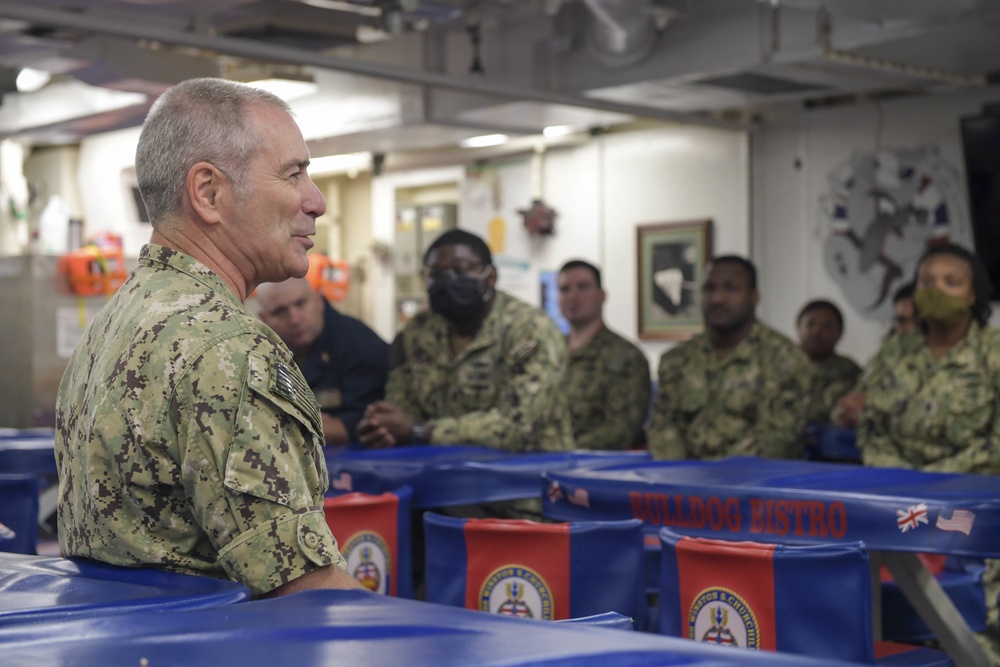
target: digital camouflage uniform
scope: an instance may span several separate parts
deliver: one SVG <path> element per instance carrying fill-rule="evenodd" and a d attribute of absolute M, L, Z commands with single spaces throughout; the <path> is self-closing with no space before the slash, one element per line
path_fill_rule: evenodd
<path fill-rule="evenodd" d="M 569 407 L 576 447 L 583 449 L 627 449 L 644 441 L 643 427 L 649 405 L 650 384 L 649 364 L 644 353 L 631 342 L 602 326 L 595 336 L 580 349 L 568 353 L 561 388 Z"/>
<path fill-rule="evenodd" d="M 1000 473 L 1000 330 L 973 323 L 962 340 L 940 359 L 935 360 L 926 343 L 925 335 L 920 331 L 890 337 L 865 370 L 860 387 L 866 393 L 866 403 L 858 429 L 858 444 L 864 463 L 868 466 L 914 468 L 929 471 L 996 475 Z M 977 636 L 995 664 L 1000 664 L 1000 635 L 998 631 L 996 601 L 1000 586 L 1000 561 L 989 559 L 985 579 L 989 619 L 987 631 Z"/>
<path fill-rule="evenodd" d="M 718 358 L 705 332 L 663 353 L 660 361 L 658 394 L 648 436 L 649 449 L 656 459 L 713 459 L 735 455 L 755 455 L 776 458 L 801 458 L 802 452 L 801 437 L 809 406 L 809 391 L 812 376 L 811 363 L 803 352 L 787 338 L 759 322 L 755 322 L 746 337 L 724 357 Z"/>
<path fill-rule="evenodd" d="M 401 356 L 401 362 L 391 369 L 386 389 L 386 400 L 398 406 L 414 419 L 433 422 L 432 444 L 475 444 L 515 451 L 568 450 L 573 448 L 572 430 L 565 402 L 558 387 L 565 350 L 561 332 L 545 313 L 498 291 L 489 313 L 475 337 L 462 352 L 455 357 L 451 354 L 447 321 L 431 311 L 421 312 L 408 324 L 394 344 Z"/>
<path fill-rule="evenodd" d="M 811 405 L 807 422 L 830 424 L 830 413 L 839 398 L 853 389 L 857 383 L 862 371 L 861 367 L 851 359 L 837 354 L 833 354 L 818 363 L 812 363 L 813 379 L 811 393 Z"/>
<path fill-rule="evenodd" d="M 128 566 L 150 566 L 240 581 L 259 596 L 322 565 L 346 566 L 323 516 L 323 495 L 328 485 L 319 412 L 313 396 L 281 340 L 246 310 L 231 289 L 216 274 L 187 255 L 159 246 L 148 245 L 141 250 L 139 266 L 87 330 L 69 363 L 57 394 L 55 447 L 59 476 L 59 538 L 63 553 Z"/>

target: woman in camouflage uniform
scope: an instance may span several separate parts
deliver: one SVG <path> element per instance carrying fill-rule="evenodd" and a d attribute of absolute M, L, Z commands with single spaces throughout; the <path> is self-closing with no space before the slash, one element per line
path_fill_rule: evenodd
<path fill-rule="evenodd" d="M 988 325 L 991 287 L 984 267 L 976 256 L 960 246 L 944 245 L 930 248 L 918 263 L 914 300 L 921 322 L 920 330 L 889 338 L 866 370 L 861 385 L 867 396 L 858 431 L 858 444 L 866 465 L 911 468 L 952 473 L 999 474 L 1000 470 L 1000 413 L 997 398 L 1000 393 L 1000 330 Z M 995 664 L 999 664 L 996 599 L 1000 586 L 1000 569 L 995 561 L 989 561 L 986 577 L 989 624 L 983 641 Z"/>

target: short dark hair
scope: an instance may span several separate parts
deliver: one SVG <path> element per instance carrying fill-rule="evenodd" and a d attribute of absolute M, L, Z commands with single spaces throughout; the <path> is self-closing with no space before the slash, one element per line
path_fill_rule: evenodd
<path fill-rule="evenodd" d="M 979 257 L 964 247 L 950 243 L 930 246 L 917 263 L 914 282 L 922 264 L 932 256 L 945 254 L 953 256 L 963 260 L 969 265 L 972 272 L 972 280 L 975 299 L 971 311 L 974 319 L 981 325 L 987 324 L 991 314 L 990 299 L 992 292 L 992 285 L 986 269 Z"/>
<path fill-rule="evenodd" d="M 842 333 L 844 329 L 844 321 L 842 313 L 838 306 L 829 300 L 821 299 L 817 299 L 809 302 L 802 307 L 796 319 L 797 325 L 808 313 L 826 308 L 834 314 Z"/>
<path fill-rule="evenodd" d="M 892 303 L 895 304 L 903 300 L 912 300 L 915 292 L 915 285 L 913 281 L 906 283 L 897 289 L 894 293 L 892 299 Z"/>
<path fill-rule="evenodd" d="M 738 265 L 744 270 L 748 277 L 749 281 L 749 287 L 753 290 L 757 289 L 757 270 L 755 266 L 749 259 L 736 255 L 724 255 L 715 257 L 710 260 L 709 264 L 713 265 L 721 263 L 729 263 Z"/>
<path fill-rule="evenodd" d="M 452 229 L 443 233 L 430 245 L 425 254 L 423 260 L 424 265 L 426 265 L 430 254 L 439 247 L 447 245 L 464 245 L 470 248 L 482 261 L 484 265 L 492 265 L 492 256 L 489 248 L 485 241 L 477 235 L 462 229 Z"/>
<path fill-rule="evenodd" d="M 598 289 L 602 288 L 601 272 L 595 265 L 583 260 L 576 259 L 568 261 L 560 268 L 559 273 L 560 274 L 569 270 L 580 268 L 590 270 L 594 276 Z"/>

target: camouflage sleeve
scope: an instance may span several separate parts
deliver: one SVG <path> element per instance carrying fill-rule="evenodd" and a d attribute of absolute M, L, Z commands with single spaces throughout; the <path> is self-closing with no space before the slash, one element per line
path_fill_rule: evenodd
<path fill-rule="evenodd" d="M 895 340 L 891 339 L 886 342 L 864 370 L 858 387 L 866 396 L 866 400 L 857 429 L 857 445 L 862 455 L 862 460 L 865 466 L 911 468 L 912 464 L 908 462 L 896 445 L 890 431 L 891 423 L 891 415 L 880 384 L 886 374 L 892 367 L 893 350 L 897 347 Z"/>
<path fill-rule="evenodd" d="M 565 412 L 559 388 L 564 352 L 564 341 L 557 327 L 543 313 L 533 311 L 531 317 L 522 318 L 512 323 L 506 335 L 507 344 L 502 353 L 502 376 L 495 379 L 500 386 L 500 397 L 490 409 L 470 412 L 461 416 L 435 419 L 433 423 L 432 442 L 436 444 L 454 444 L 474 442 L 481 445 L 514 451 L 538 449 L 563 449 L 564 442 L 547 442 L 541 437 L 545 426 L 556 414 Z"/>
<path fill-rule="evenodd" d="M 685 366 L 677 351 L 678 347 L 661 355 L 658 371 L 658 390 L 654 410 L 647 437 L 648 447 L 654 459 L 686 459 L 685 431 L 681 418 L 680 394 L 684 386 Z"/>
<path fill-rule="evenodd" d="M 258 351 L 267 344 L 255 339 L 253 346 L 238 338 L 216 343 L 195 362 L 177 388 L 170 411 L 177 427 L 179 456 L 182 463 L 182 479 L 194 518 L 218 552 L 219 563 L 230 577 L 247 585 L 257 597 L 318 567 L 334 564 L 346 566 L 323 515 L 322 500 L 328 481 L 324 459 L 318 409 L 298 370 Z"/>
<path fill-rule="evenodd" d="M 823 389 L 822 396 L 823 414 L 828 415 L 839 398 L 852 390 L 856 386 L 862 370 L 858 368 L 853 372 L 845 372 L 833 380 Z"/>
<path fill-rule="evenodd" d="M 634 348 L 624 353 L 624 367 L 614 372 L 616 378 L 606 398 L 605 413 L 610 417 L 600 426 L 576 435 L 576 445 L 583 449 L 608 448 L 627 449 L 640 440 L 641 431 L 649 407 L 650 387 L 649 364 L 644 354 Z"/>
<path fill-rule="evenodd" d="M 759 413 L 752 432 L 760 457 L 795 459 L 803 456 L 802 436 L 810 406 L 810 390 L 812 383 L 812 365 L 802 352 L 790 345 L 774 345 L 768 351 L 768 358 L 762 359 L 763 384 L 760 389 Z"/>
<path fill-rule="evenodd" d="M 962 383 L 957 378 L 948 384 L 947 390 L 952 390 L 962 407 L 955 410 L 949 428 L 955 433 L 954 440 L 961 443 L 956 453 L 924 467 L 924 470 L 939 472 L 995 475 L 1000 474 L 1000 343 L 1000 336 L 988 337 L 980 349 L 982 358 L 980 365 L 989 381 L 979 388 L 963 394 L 958 388 Z M 981 415 L 988 415 L 985 429 L 981 430 L 974 424 L 979 421 Z M 983 336 L 996 330 L 988 330 Z"/>
<path fill-rule="evenodd" d="M 397 406 L 413 419 L 419 421 L 424 421 L 428 419 L 428 415 L 423 412 L 415 398 L 415 393 L 412 389 L 413 381 L 411 367 L 405 353 L 405 331 L 399 333 L 389 348 L 389 372 L 385 387 L 385 400 Z"/>
<path fill-rule="evenodd" d="M 835 374 L 823 385 L 819 389 L 814 396 L 819 404 L 813 406 L 810 418 L 818 422 L 827 422 L 832 411 L 838 399 L 849 392 L 856 386 L 861 375 L 861 368 L 848 359 L 844 359 L 837 369 Z"/>

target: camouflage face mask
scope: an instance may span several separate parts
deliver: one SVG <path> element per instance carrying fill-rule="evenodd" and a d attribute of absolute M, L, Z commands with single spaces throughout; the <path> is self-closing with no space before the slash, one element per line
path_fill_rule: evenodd
<path fill-rule="evenodd" d="M 965 299 L 948 294 L 936 288 L 920 288 L 915 292 L 914 301 L 919 317 L 924 321 L 948 327 L 956 325 L 969 313 L 970 307 Z"/>

